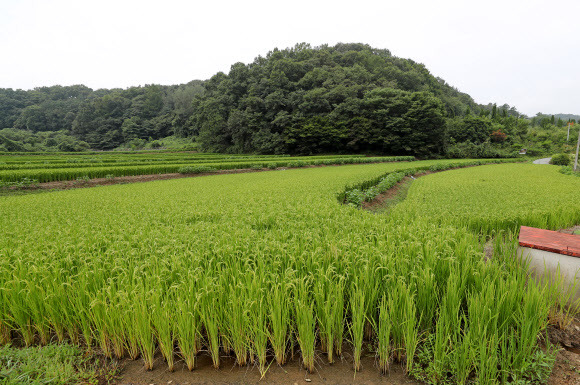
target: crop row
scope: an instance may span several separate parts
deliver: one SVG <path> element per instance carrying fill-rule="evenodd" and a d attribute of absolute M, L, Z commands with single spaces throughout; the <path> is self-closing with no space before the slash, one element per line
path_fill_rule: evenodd
<path fill-rule="evenodd" d="M 309 159 L 304 160 L 289 158 L 282 158 L 282 160 L 255 161 L 223 163 L 225 162 L 207 163 L 159 164 L 132 166 L 88 167 L 47 169 L 17 170 L 8 170 L 0 171 L 0 181 L 11 182 L 17 182 L 25 178 L 36 180 L 41 183 L 46 182 L 72 180 L 85 177 L 91 178 L 114 177 L 122 176 L 176 173 L 181 169 L 189 165 L 201 165 L 214 170 L 230 170 L 252 168 L 265 168 L 270 166 L 295 168 L 313 165 L 336 165 L 387 162 L 412 161 L 414 157 L 364 157 L 356 158 L 349 158 Z"/>
<path fill-rule="evenodd" d="M 375 199 L 379 194 L 383 193 L 392 187 L 406 176 L 410 176 L 426 172 L 435 172 L 467 167 L 493 164 L 522 162 L 520 159 L 482 159 L 478 160 L 448 161 L 442 161 L 434 164 L 423 166 L 403 168 L 399 170 L 391 171 L 383 175 L 352 185 L 345 186 L 345 190 L 337 194 L 337 198 L 340 203 L 349 203 L 359 207 L 364 201 L 369 202 Z"/>
<path fill-rule="evenodd" d="M 523 225 L 554 230 L 572 226 L 580 223 L 580 212 L 577 208 L 580 201 L 580 180 L 558 173 L 559 166 L 525 164 L 509 165 L 457 170 L 447 173 L 433 175 L 428 178 L 420 178 L 414 182 L 405 200 L 394 209 L 399 217 L 405 217 L 409 220 L 414 217 L 429 216 L 434 221 L 442 223 L 452 223 L 456 226 L 468 228 L 476 232 L 489 235 L 500 230 L 515 232 Z"/>
<path fill-rule="evenodd" d="M 153 159 L 148 158 L 138 159 L 90 159 L 93 161 L 75 162 L 67 162 L 57 161 L 42 163 L 32 163 L 28 162 L 22 163 L 8 163 L 4 164 L 0 163 L 0 170 L 28 170 L 45 169 L 68 168 L 110 167 L 142 166 L 147 165 L 167 165 L 169 164 L 178 165 L 200 163 L 216 163 L 255 162 L 288 161 L 307 161 L 354 158 L 351 156 L 320 156 L 288 157 L 274 155 L 276 156 L 216 157 L 215 156 L 209 157 L 191 157 L 171 158 L 173 157 Z M 406 157 L 403 159 L 414 159 L 411 157 Z"/>
<path fill-rule="evenodd" d="M 454 220 L 442 220 L 437 211 L 394 211 L 390 216 L 372 215 L 353 207 L 338 204 L 334 197 L 347 184 L 358 186 L 396 171 L 406 171 L 399 163 L 316 168 L 186 179 L 0 198 L 0 334 L 5 344 L 15 337 L 27 345 L 67 340 L 99 347 L 108 356 L 140 358 L 151 368 L 154 354 L 159 350 L 171 370 L 180 358 L 193 370 L 199 354 L 208 354 L 217 368 L 224 353 L 235 357 L 239 366 L 255 363 L 264 375 L 272 361 L 282 365 L 293 355 L 300 356 L 305 369 L 315 371 L 314 358 L 323 354 L 327 361 L 349 359 L 358 371 L 363 347 L 376 355 L 381 372 L 388 372 L 394 363 L 402 365 L 409 375 L 428 383 L 523 383 L 544 377 L 552 356 L 538 347 L 538 339 L 554 312 L 562 312 L 558 286 L 542 286 L 530 282 L 516 255 L 517 233 L 505 230 L 495 239 L 493 257 L 485 261 L 482 238 Z M 525 165 L 493 165 L 431 175 L 414 182 L 410 196 L 415 203 L 425 200 L 422 208 L 445 196 L 417 182 L 469 171 L 475 180 L 485 179 L 507 168 L 510 184 L 525 180 Z M 440 183 L 456 191 L 455 210 L 478 213 L 457 203 L 467 198 L 462 177 Z M 561 188 L 566 184 L 545 168 L 536 168 L 538 177 Z M 509 206 L 520 191 L 503 184 L 504 203 Z M 410 170 L 445 163 L 441 161 L 418 161 L 408 165 Z M 545 198 L 543 186 L 533 183 L 528 189 Z M 574 200 L 566 209 L 577 212 L 579 200 Z M 530 207 L 518 206 L 521 214 L 534 212 Z"/>

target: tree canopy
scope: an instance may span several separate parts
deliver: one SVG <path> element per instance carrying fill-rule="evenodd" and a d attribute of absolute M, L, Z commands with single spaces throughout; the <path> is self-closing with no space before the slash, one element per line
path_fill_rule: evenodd
<path fill-rule="evenodd" d="M 205 83 L 206 92 L 194 100 L 191 134 L 197 135 L 201 147 L 209 151 L 280 153 L 361 152 L 375 152 L 424 155 L 441 153 L 444 147 L 445 116 L 463 115 L 470 108 L 476 109 L 477 105 L 468 95 L 461 93 L 433 75 L 421 64 L 395 57 L 387 50 L 375 49 L 365 44 L 338 44 L 333 47 L 326 46 L 312 47 L 307 44 L 299 44 L 292 48 L 272 51 L 265 57 L 258 57 L 251 64 L 235 63 L 228 74 L 218 73 Z"/>

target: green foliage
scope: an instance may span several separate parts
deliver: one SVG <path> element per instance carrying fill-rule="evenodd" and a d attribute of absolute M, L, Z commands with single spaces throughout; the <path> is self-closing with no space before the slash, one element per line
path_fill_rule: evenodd
<path fill-rule="evenodd" d="M 567 154 L 562 154 L 564 153 L 560 154 L 557 154 L 552 157 L 550 161 L 550 164 L 558 165 L 562 166 L 566 166 L 570 165 L 571 161 L 571 157 Z"/>
<path fill-rule="evenodd" d="M 456 118 L 448 120 L 447 125 L 447 131 L 450 138 L 456 143 L 470 142 L 477 145 L 486 141 L 492 132 L 492 119 L 470 115 L 463 118 Z"/>
<path fill-rule="evenodd" d="M 467 158 L 512 158 L 518 155 L 519 150 L 516 151 L 512 149 L 504 149 L 494 146 L 488 142 L 477 144 L 468 141 L 452 145 L 447 148 L 447 157 L 456 159 Z"/>
<path fill-rule="evenodd" d="M 345 202 L 349 204 L 351 204 L 358 207 L 359 206 L 365 201 L 366 196 L 364 192 L 358 189 L 353 189 L 346 192 L 346 197 Z"/>
<path fill-rule="evenodd" d="M 580 172 L 574 172 L 573 168 L 570 166 L 564 166 L 558 171 L 563 174 L 568 175 L 580 176 Z"/>
<path fill-rule="evenodd" d="M 112 149 L 122 144 L 137 139 L 145 140 L 149 138 L 158 139 L 174 134 L 182 137 L 193 134 L 191 127 L 190 118 L 193 112 L 191 105 L 194 97 L 203 93 L 204 89 L 201 81 L 193 81 L 187 84 L 171 86 L 147 85 L 143 87 L 133 87 L 123 90 L 116 89 L 108 90 L 101 89 L 95 91 L 83 85 L 42 87 L 29 91 L 6 89 L 0 89 L 0 128 L 11 128 L 26 132 L 33 136 L 37 136 L 64 131 L 72 134 L 73 138 L 67 141 L 59 141 L 58 150 L 63 151 L 82 151 L 90 147 L 96 149 Z M 0 139 L 0 145 L 7 151 L 44 151 L 56 146 L 46 142 L 46 148 L 35 146 L 18 147 L 19 142 L 13 143 Z M 74 144 L 81 141 L 83 149 Z"/>
<path fill-rule="evenodd" d="M 14 348 L 9 345 L 0 347 L 0 383 L 7 385 L 14 385 L 27 384 L 31 385 L 58 384 L 64 385 L 75 383 L 91 383 L 97 381 L 96 370 L 86 363 L 80 348 L 68 345 L 49 345 L 42 347 Z"/>
<path fill-rule="evenodd" d="M 0 151 L 13 152 L 79 152 L 87 150 L 89 146 L 86 142 L 80 141 L 70 135 L 69 131 L 39 132 L 34 133 L 29 131 L 7 128 L 0 131 Z"/>
<path fill-rule="evenodd" d="M 441 80 L 434 78 L 421 64 L 392 56 L 389 51 L 376 49 L 364 44 L 339 44 L 333 47 L 325 46 L 312 48 L 305 43 L 289 49 L 272 51 L 264 58 L 260 57 L 248 65 L 235 63 L 228 74 L 218 73 L 205 83 L 206 92 L 194 100 L 193 127 L 199 133 L 198 141 L 204 150 L 224 152 L 297 153 L 305 154 L 327 152 L 372 152 L 426 156 L 443 153 L 445 117 L 447 113 L 462 114 L 468 106 L 475 108 L 475 104 L 469 96 L 458 92 Z"/>

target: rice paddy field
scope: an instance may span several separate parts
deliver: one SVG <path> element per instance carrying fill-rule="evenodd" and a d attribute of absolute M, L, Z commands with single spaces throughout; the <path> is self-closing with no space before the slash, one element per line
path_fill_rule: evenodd
<path fill-rule="evenodd" d="M 248 168 L 267 168 L 290 167 L 294 168 L 307 166 L 356 164 L 401 161 L 411 161 L 415 158 L 409 156 L 389 157 L 368 157 L 356 155 L 297 156 L 293 157 L 276 155 L 271 156 L 261 155 L 232 155 L 186 152 L 158 152 L 119 153 L 107 152 L 83 154 L 71 153 L 30 155 L 25 153 L 18 155 L 0 155 L 0 186 L 18 183 L 24 180 L 28 182 L 33 181 L 38 183 L 73 180 L 80 178 L 98 178 L 185 172 L 209 172 L 221 170 L 232 170 Z"/>
<path fill-rule="evenodd" d="M 361 354 L 376 354 L 377 369 L 387 375 L 394 365 L 401 365 L 409 376 L 430 384 L 540 383 L 546 379 L 553 362 L 553 350 L 541 348 L 538 342 L 554 316 L 562 313 L 560 287 L 536 284 L 516 257 L 518 225 L 529 225 L 555 229 L 580 223 L 580 179 L 561 175 L 556 167 L 525 164 L 497 164 L 447 171 L 421 177 L 411 185 L 407 199 L 386 215 L 376 214 L 336 201 L 346 186 L 380 183 L 387 175 L 415 168 L 461 162 L 436 160 L 352 165 L 211 176 L 73 190 L 30 195 L 0 197 L 0 334 L 2 344 L 43 345 L 59 340 L 100 349 L 108 357 L 140 359 L 151 370 L 155 354 L 161 354 L 170 371 L 180 359 L 193 371 L 200 355 L 208 355 L 217 369 L 224 355 L 234 356 L 238 365 L 256 365 L 265 378 L 270 364 L 284 365 L 292 355 L 299 356 L 305 369 L 314 372 L 317 357 L 331 362 L 342 359 L 345 349 L 355 371 L 360 370 Z M 483 246 L 493 238 L 493 256 L 486 259 Z"/>

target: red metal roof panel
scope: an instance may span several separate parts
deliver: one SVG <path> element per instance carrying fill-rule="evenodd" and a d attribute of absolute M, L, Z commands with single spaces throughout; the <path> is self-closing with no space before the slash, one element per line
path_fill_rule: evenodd
<path fill-rule="evenodd" d="M 580 257 L 580 235 L 567 234 L 553 231 L 535 228 L 525 226 L 521 226 L 519 237 L 519 244 L 520 246 L 532 248 L 576 257 Z"/>

